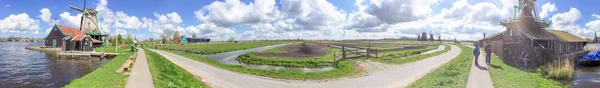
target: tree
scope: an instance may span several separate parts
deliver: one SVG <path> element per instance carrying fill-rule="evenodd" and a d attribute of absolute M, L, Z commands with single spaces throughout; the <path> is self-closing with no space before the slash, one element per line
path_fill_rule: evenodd
<path fill-rule="evenodd" d="M 234 38 L 232 37 L 228 39 L 228 42 L 231 43 L 235 42 Z"/>
<path fill-rule="evenodd" d="M 129 44 L 133 44 L 133 40 L 131 35 L 129 33 L 128 35 L 124 41 L 125 43 Z"/>
<path fill-rule="evenodd" d="M 117 44 L 123 44 L 124 42 L 123 43 L 123 38 L 120 34 L 118 35 L 117 36 L 117 40 L 115 40 L 119 43 Z"/>
<path fill-rule="evenodd" d="M 173 41 L 176 43 L 180 42 L 181 38 L 181 36 L 178 31 L 175 31 L 173 35 Z"/>

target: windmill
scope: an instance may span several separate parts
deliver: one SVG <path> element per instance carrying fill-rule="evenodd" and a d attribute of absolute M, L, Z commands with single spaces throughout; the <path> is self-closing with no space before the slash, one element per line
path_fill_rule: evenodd
<path fill-rule="evenodd" d="M 102 41 L 103 45 L 107 45 L 105 38 L 108 36 L 104 30 L 102 28 L 98 20 L 98 12 L 100 12 L 95 10 L 95 9 L 90 8 L 86 8 L 86 0 L 84 0 L 83 9 L 81 9 L 71 5 L 69 5 L 69 8 L 77 11 L 81 12 L 83 15 L 80 22 L 80 31 L 81 31 L 85 34 L 95 39 Z"/>

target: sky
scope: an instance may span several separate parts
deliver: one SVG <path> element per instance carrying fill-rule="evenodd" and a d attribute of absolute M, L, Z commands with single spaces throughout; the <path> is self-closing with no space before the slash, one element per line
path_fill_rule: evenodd
<path fill-rule="evenodd" d="M 103 29 L 111 35 L 122 34 L 130 34 L 140 39 L 152 38 L 157 39 L 162 35 L 170 34 L 177 31 L 186 36 L 196 35 L 200 37 L 216 40 L 225 40 L 231 38 L 238 40 L 285 39 L 373 39 L 389 38 L 416 37 L 417 33 L 426 32 L 431 33 L 444 39 L 477 40 L 483 38 L 483 33 L 490 35 L 507 29 L 499 25 L 501 21 L 514 16 L 514 6 L 518 4 L 518 0 L 87 0 L 86 7 L 99 11 L 99 22 Z M 56 24 L 78 28 L 82 13 L 69 9 L 68 5 L 83 8 L 83 0 L 1 0 L 0 7 L 0 37 L 15 36 L 41 38 L 46 37 L 49 29 Z M 600 4 L 599 0 L 536 0 L 536 11 L 539 17 L 553 21 L 548 30 L 558 30 L 565 31 L 584 38 L 592 38 L 595 31 L 600 30 Z"/>

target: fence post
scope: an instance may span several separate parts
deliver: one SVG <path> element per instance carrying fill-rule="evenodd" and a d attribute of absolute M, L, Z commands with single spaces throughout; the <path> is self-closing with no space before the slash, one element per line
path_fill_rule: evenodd
<path fill-rule="evenodd" d="M 346 55 L 345 46 L 342 46 L 342 59 L 345 59 L 346 57 Z"/>

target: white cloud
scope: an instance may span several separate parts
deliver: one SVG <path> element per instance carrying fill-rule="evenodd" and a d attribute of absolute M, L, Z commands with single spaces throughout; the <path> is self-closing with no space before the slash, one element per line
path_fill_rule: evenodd
<path fill-rule="evenodd" d="M 600 31 L 600 15 L 594 14 L 592 14 L 592 17 L 598 18 L 597 19 L 589 22 L 585 24 L 586 26 L 587 27 L 591 30 L 598 31 Z"/>
<path fill-rule="evenodd" d="M 548 2 L 548 3 L 542 5 L 541 9 L 542 9 L 539 15 L 541 18 L 546 18 L 544 17 L 548 16 L 548 13 L 553 12 L 557 10 L 557 8 L 554 3 L 552 3 Z"/>
<path fill-rule="evenodd" d="M 600 15 L 596 14 L 592 14 L 592 17 L 594 17 L 598 19 L 600 19 Z"/>
<path fill-rule="evenodd" d="M 281 2 L 283 10 L 287 15 L 288 19 L 285 21 L 293 21 L 292 25 L 292 29 L 307 30 L 321 30 L 334 27 L 341 24 L 345 20 L 346 14 L 340 10 L 332 4 L 324 0 L 282 0 Z"/>
<path fill-rule="evenodd" d="M 123 12 L 121 11 L 119 11 L 115 14 L 117 18 L 118 19 L 116 23 L 121 23 L 118 25 L 122 25 L 124 26 L 120 26 L 117 28 L 132 29 L 139 29 L 142 24 L 142 22 L 137 18 L 139 17 L 133 16 L 129 16 Z"/>
<path fill-rule="evenodd" d="M 459 0 L 455 2 L 454 2 L 452 7 L 450 9 L 444 8 L 441 11 L 441 16 L 445 18 L 454 19 L 461 19 L 465 16 L 471 11 L 472 11 L 472 5 L 469 4 L 467 0 Z"/>
<path fill-rule="evenodd" d="M 5 8 L 11 7 L 11 5 L 9 4 L 4 5 Z"/>
<path fill-rule="evenodd" d="M 242 25 L 253 24 L 262 22 L 266 22 L 273 21 L 282 17 L 279 11 L 275 5 L 275 0 L 256 0 L 252 3 L 244 3 L 239 0 L 225 0 L 225 2 L 220 1 L 216 1 L 206 6 L 199 10 L 194 12 L 196 18 L 202 21 L 209 23 L 213 23 L 217 25 L 222 26 L 229 27 L 235 25 Z"/>
<path fill-rule="evenodd" d="M 380 20 L 381 20 L 389 24 L 393 24 L 397 23 L 414 21 L 424 19 L 431 15 L 432 11 L 432 6 L 437 4 L 440 0 L 372 0 L 368 5 L 365 10 L 365 12 L 375 16 Z"/>
<path fill-rule="evenodd" d="M 142 29 L 143 28 L 147 28 L 150 32 L 155 34 L 156 35 L 161 35 L 167 32 L 171 33 L 175 31 L 179 31 L 181 33 L 186 33 L 185 29 L 179 25 L 183 22 L 181 18 L 178 13 L 174 12 L 170 12 L 172 13 L 162 14 L 155 13 L 152 15 L 154 15 L 156 19 L 152 19 L 144 17 L 142 19 L 143 24 L 140 25 Z"/>
<path fill-rule="evenodd" d="M 22 14 L 16 14 L 18 15 L 11 14 L 7 17 L 1 20 L 0 21 L 0 33 L 26 33 L 30 32 L 33 33 L 39 29 L 39 20 L 35 20 L 29 17 L 29 15 L 25 13 L 20 13 Z"/>
<path fill-rule="evenodd" d="M 64 12 L 58 15 L 60 16 L 62 21 L 69 26 L 75 28 L 79 28 L 81 21 L 82 14 L 78 14 L 74 16 L 70 15 L 72 14 L 68 12 Z"/>
<path fill-rule="evenodd" d="M 38 16 L 37 17 L 39 18 L 44 22 L 51 25 L 52 23 L 53 25 L 52 17 L 51 19 L 52 14 L 50 10 L 47 8 L 43 8 L 39 11 L 42 13 Z"/>
<path fill-rule="evenodd" d="M 569 25 L 575 25 L 575 22 L 579 19 L 580 19 L 582 15 L 581 14 L 579 10 L 575 8 L 569 8 L 571 9 L 567 12 L 563 13 L 558 13 L 552 16 L 552 26 L 556 28 L 560 28 L 565 27 Z"/>
<path fill-rule="evenodd" d="M 571 33 L 580 37 L 587 38 L 591 38 L 592 36 L 593 30 L 592 30 L 585 28 L 581 28 L 578 24 L 574 23 L 582 17 L 582 16 L 580 12 L 577 8 L 569 8 L 571 9 L 567 12 L 562 13 L 558 13 L 552 16 L 552 23 L 554 24 L 551 24 L 554 30 L 558 30 L 565 31 Z M 585 25 L 591 28 L 596 27 L 596 22 L 592 21 Z"/>
<path fill-rule="evenodd" d="M 184 35 L 188 35 L 189 36 L 192 34 L 197 34 L 198 37 L 210 38 L 212 39 L 221 40 L 225 40 L 228 38 L 235 36 L 235 30 L 228 28 L 218 26 L 214 24 L 209 23 L 207 24 L 200 24 L 196 26 L 189 26 L 185 28 Z"/>

